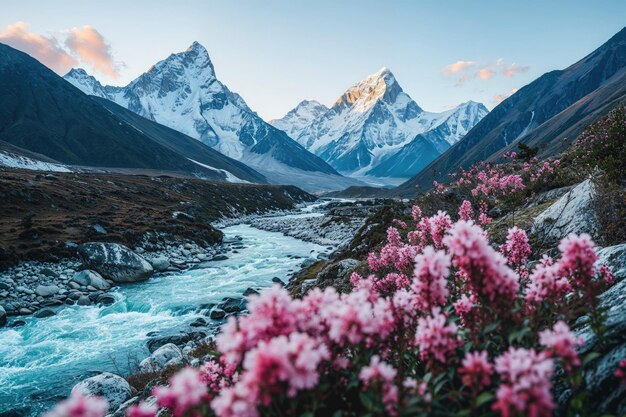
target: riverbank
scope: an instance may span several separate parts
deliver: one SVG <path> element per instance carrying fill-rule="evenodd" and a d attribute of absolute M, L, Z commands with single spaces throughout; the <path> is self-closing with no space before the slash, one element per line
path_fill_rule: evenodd
<path fill-rule="evenodd" d="M 131 248 L 148 244 L 160 244 L 181 241 L 192 241 L 198 244 L 218 244 L 222 235 L 211 224 L 220 220 L 294 209 L 300 204 L 314 202 L 316 197 L 293 186 L 217 183 L 198 179 L 163 176 L 81 173 L 52 173 L 0 168 L 0 267 L 0 271 L 24 261 L 53 262 L 76 255 L 76 245 L 94 241 L 118 243 Z"/>
<path fill-rule="evenodd" d="M 183 363 L 193 360 L 189 355 L 229 316 L 246 310 L 244 296 L 279 282 L 285 282 L 304 265 L 329 255 L 329 248 L 293 238 L 277 232 L 268 232 L 243 224 L 223 228 L 224 243 L 210 260 L 197 262 L 200 258 L 190 260 L 184 270 L 156 273 L 150 280 L 113 287 L 107 291 L 113 302 L 109 305 L 99 303 L 88 305 L 64 305 L 52 308 L 57 314 L 43 318 L 31 316 L 11 317 L 11 322 L 22 320 L 23 326 L 0 329 L 0 413 L 13 409 L 15 416 L 34 416 L 60 398 L 68 395 L 73 386 L 86 378 L 105 371 L 124 375 L 138 372 L 145 358 L 152 358 L 149 363 L 154 364 L 154 356 L 160 348 L 184 352 Z M 183 258 L 185 246 L 165 247 L 174 266 L 176 258 Z M 151 260 L 152 253 L 146 251 L 142 256 Z M 193 254 L 193 248 L 186 250 Z"/>

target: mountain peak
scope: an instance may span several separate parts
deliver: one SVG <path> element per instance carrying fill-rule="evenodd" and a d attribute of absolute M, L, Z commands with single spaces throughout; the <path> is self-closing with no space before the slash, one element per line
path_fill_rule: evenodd
<path fill-rule="evenodd" d="M 356 104 L 360 104 L 366 108 L 369 108 L 374 105 L 376 101 L 382 100 L 388 103 L 393 103 L 399 94 L 403 91 L 391 71 L 387 67 L 381 69 L 349 87 L 347 91 L 337 100 L 333 107 L 341 108 L 354 106 Z"/>
<path fill-rule="evenodd" d="M 91 77 L 86 71 L 85 69 L 81 68 L 73 68 L 62 77 L 65 78 L 75 77 L 78 78 Z"/>

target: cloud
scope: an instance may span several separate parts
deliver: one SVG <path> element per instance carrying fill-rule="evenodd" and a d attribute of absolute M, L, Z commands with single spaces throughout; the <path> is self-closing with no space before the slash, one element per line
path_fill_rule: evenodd
<path fill-rule="evenodd" d="M 81 61 L 90 65 L 96 70 L 112 78 L 119 78 L 119 65 L 115 62 L 111 52 L 111 48 L 102 35 L 94 28 L 90 26 L 85 26 L 81 28 L 71 28 L 65 42 L 66 47 L 76 55 Z"/>
<path fill-rule="evenodd" d="M 489 68 L 485 67 L 486 68 L 482 68 L 475 74 L 482 80 L 489 80 L 495 76 L 496 72 L 493 70 Z"/>
<path fill-rule="evenodd" d="M 113 78 L 119 77 L 119 70 L 123 63 L 119 63 L 114 60 L 110 46 L 95 28 L 88 26 L 61 31 L 56 35 L 46 36 L 30 32 L 27 23 L 21 21 L 7 26 L 0 31 L 0 42 L 7 44 L 32 56 L 57 73 L 64 76 L 71 68 L 79 66 L 88 66 L 108 77 Z"/>
<path fill-rule="evenodd" d="M 455 86 L 460 87 L 464 85 L 469 81 L 476 78 L 485 81 L 491 80 L 499 74 L 509 78 L 521 73 L 525 72 L 531 67 L 527 66 L 522 66 L 515 64 L 508 65 L 503 58 L 499 58 L 494 61 L 483 63 L 479 65 L 476 61 L 466 60 L 460 60 L 453 63 L 449 64 L 442 68 L 441 72 L 445 75 L 455 75 L 456 79 Z M 474 69 L 478 66 L 478 70 Z"/>
<path fill-rule="evenodd" d="M 513 88 L 513 89 L 506 93 L 496 95 L 493 100 L 493 102 L 496 106 L 519 90 L 517 88 Z"/>
<path fill-rule="evenodd" d="M 504 76 L 510 78 L 520 73 L 522 73 L 528 71 L 529 67 L 530 66 L 518 66 L 518 65 L 514 63 L 509 66 L 510 67 L 504 68 L 503 73 Z"/>
<path fill-rule="evenodd" d="M 66 51 L 62 47 L 56 38 L 39 35 L 28 31 L 28 24 L 20 21 L 6 27 L 0 32 L 0 42 L 20 50 L 34 57 L 57 73 L 62 74 L 66 73 L 70 69 L 78 64 L 78 61 Z"/>
<path fill-rule="evenodd" d="M 476 64 L 474 61 L 466 61 L 460 60 L 456 62 L 451 64 L 446 65 L 441 71 L 445 74 L 455 74 L 463 71 L 472 67 Z"/>

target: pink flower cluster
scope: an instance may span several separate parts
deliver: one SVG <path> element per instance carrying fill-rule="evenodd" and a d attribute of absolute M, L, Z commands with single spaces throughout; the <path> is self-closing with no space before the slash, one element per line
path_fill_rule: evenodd
<path fill-rule="evenodd" d="M 552 384 L 551 379 L 554 373 L 553 362 L 544 352 L 537 352 L 533 349 L 512 348 L 495 359 L 495 369 L 500 376 L 502 383 L 496 392 L 497 400 L 493 405 L 493 409 L 499 411 L 502 417 L 511 417 L 519 414 L 538 417 L 550 417 L 555 406 L 553 401 L 551 392 Z"/>
<path fill-rule="evenodd" d="M 462 367 L 460 367 L 458 371 L 461 376 L 462 383 L 473 389 L 477 392 L 490 385 L 493 372 L 493 367 L 489 361 L 487 351 L 481 351 L 479 352 L 468 352 L 462 362 Z"/>
<path fill-rule="evenodd" d="M 369 365 L 362 368 L 359 374 L 359 378 L 362 382 L 365 389 L 374 384 L 380 384 L 382 392 L 382 400 L 388 414 L 392 416 L 397 415 L 398 388 L 395 384 L 395 380 L 397 373 L 394 367 L 380 360 L 379 355 L 372 355 Z"/>
<path fill-rule="evenodd" d="M 500 252 L 506 257 L 509 264 L 514 265 L 520 265 L 524 263 L 532 253 L 532 249 L 529 243 L 528 237 L 525 231 L 514 226 L 513 228 L 509 229 L 506 242 L 500 247 Z"/>
<path fill-rule="evenodd" d="M 432 311 L 431 315 L 419 318 L 415 340 L 416 345 L 419 347 L 421 360 L 435 360 L 441 363 L 447 363 L 449 355 L 453 355 L 455 350 L 461 345 L 461 341 L 457 333 L 457 326 L 453 323 L 448 323 L 446 315 L 442 313 L 439 307 L 435 307 Z"/>
<path fill-rule="evenodd" d="M 590 237 L 571 235 L 560 243 L 561 257 L 555 260 L 546 257 L 530 271 L 527 279 L 521 281 L 519 272 L 533 254 L 525 231 L 512 228 L 499 252 L 491 245 L 488 234 L 471 219 L 473 212 L 470 202 L 464 202 L 459 210 L 460 220 L 454 223 L 444 211 L 427 218 L 416 205 L 412 210 L 413 225 L 406 225 L 408 234 L 394 227 L 387 228 L 387 241 L 378 253 L 369 254 L 370 275 L 351 274 L 352 291 L 340 294 L 333 288 L 313 288 L 300 298 L 295 298 L 278 285 L 249 298 L 249 315 L 229 318 L 216 339 L 217 357 L 198 368 L 187 368 L 170 378 L 169 385 L 153 390 L 158 406 L 168 408 L 175 417 L 197 417 L 214 413 L 219 417 L 258 417 L 302 403 L 301 410 L 285 410 L 284 415 L 302 415 L 330 397 L 338 406 L 357 397 L 359 401 L 351 406 L 368 408 L 375 401 L 377 409 L 394 416 L 417 397 L 427 413 L 432 402 L 455 395 L 449 406 L 474 404 L 474 397 L 484 391 L 496 392 L 496 399 L 482 406 L 484 412 L 490 407 L 504 417 L 520 415 L 549 416 L 555 407 L 551 392 L 555 360 L 562 364 L 566 374 L 581 364 L 575 349 L 580 343 L 565 322 L 558 321 L 571 299 L 590 301 L 613 279 L 609 269 L 595 266 L 597 257 Z M 107 410 L 106 402 L 75 395 L 55 408 L 47 417 L 102 417 Z M 535 341 L 531 347 L 510 337 L 521 325 L 532 331 L 525 320 L 535 320 L 534 327 L 547 329 L 526 339 Z M 128 417 L 155 417 L 156 407 L 141 403 L 129 409 Z M 623 379 L 626 364 L 615 374 Z M 514 311 L 531 313 L 523 317 Z"/>
<path fill-rule="evenodd" d="M 552 330 L 546 330 L 539 333 L 540 344 L 548 349 L 548 352 L 562 360 L 564 369 L 569 372 L 574 367 L 580 365 L 580 361 L 575 348 L 583 343 L 582 339 L 575 337 L 566 323 L 562 321 L 558 321 L 554 326 Z"/>
<path fill-rule="evenodd" d="M 73 392 L 70 398 L 61 402 L 48 412 L 44 414 L 44 417 L 102 417 L 108 412 L 108 403 L 103 399 L 96 397 L 86 397 L 79 393 Z"/>
<path fill-rule="evenodd" d="M 498 301 L 506 304 L 516 298 L 519 288 L 519 276 L 507 266 L 505 258 L 491 247 L 485 234 L 480 227 L 471 222 L 461 220 L 454 224 L 448 235 L 444 238 L 444 242 L 453 256 L 453 264 L 469 279 L 468 283 L 470 291 L 482 299 L 492 302 Z"/>

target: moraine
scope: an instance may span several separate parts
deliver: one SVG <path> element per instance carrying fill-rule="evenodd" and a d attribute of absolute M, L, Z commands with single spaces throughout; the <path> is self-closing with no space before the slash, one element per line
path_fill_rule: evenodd
<path fill-rule="evenodd" d="M 154 333 L 168 335 L 190 330 L 189 324 L 200 317 L 210 320 L 198 310 L 199 306 L 219 302 L 225 297 L 239 297 L 248 288 L 270 287 L 275 276 L 286 282 L 292 273 L 298 270 L 305 259 L 328 253 L 329 248 L 300 240 L 275 232 L 263 231 L 244 224 L 223 228 L 226 242 L 236 242 L 225 260 L 210 262 L 206 268 L 185 271 L 175 275 L 159 276 L 145 282 L 122 286 L 113 293 L 116 302 L 108 307 L 88 306 L 68 306 L 59 310 L 57 315 L 43 319 L 27 317 L 25 327 L 0 329 L 0 413 L 15 409 L 17 415 L 37 415 L 62 397 L 67 396 L 74 385 L 85 378 L 104 371 L 123 373 L 128 369 L 128 365 L 149 355 L 146 343 Z M 311 216 L 310 210 L 304 209 L 301 217 Z"/>

